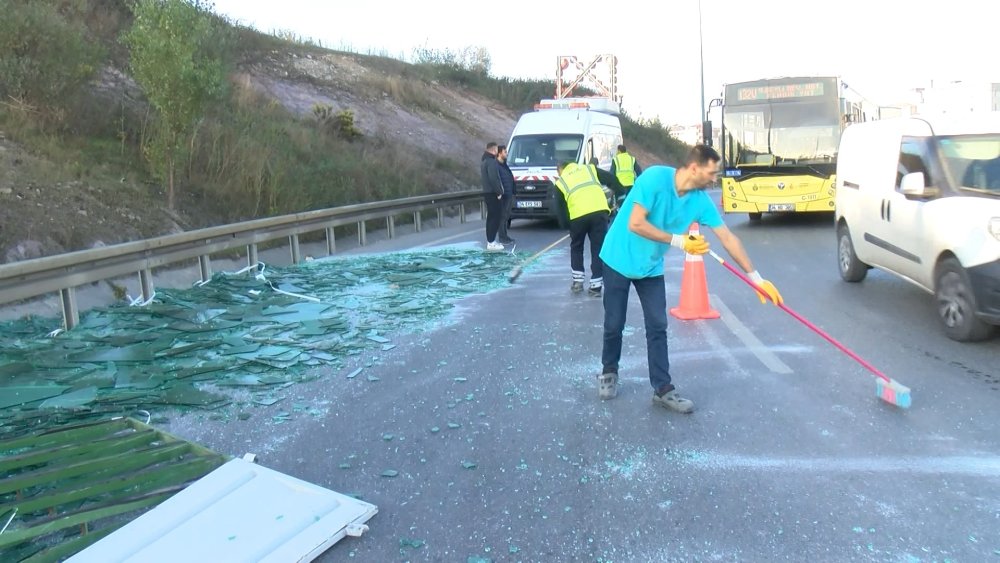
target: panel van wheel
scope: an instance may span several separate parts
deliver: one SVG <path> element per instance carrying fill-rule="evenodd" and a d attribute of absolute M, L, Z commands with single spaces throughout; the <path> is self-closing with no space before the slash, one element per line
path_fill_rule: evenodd
<path fill-rule="evenodd" d="M 749 213 L 749 218 L 751 222 L 758 222 L 762 220 L 762 213 L 760 212 L 756 212 L 752 213 Z"/>
<path fill-rule="evenodd" d="M 937 302 L 939 316 L 944 326 L 944 331 L 949 338 L 962 342 L 983 340 L 990 337 L 993 332 L 994 327 L 980 320 L 975 314 L 976 307 L 974 294 L 967 274 L 956 258 L 947 258 L 938 265 L 935 278 L 935 295 Z"/>
<path fill-rule="evenodd" d="M 837 233 L 838 245 L 838 262 L 840 275 L 844 281 L 851 282 L 860 282 L 865 278 L 868 270 L 868 265 L 860 261 L 855 252 L 849 230 L 846 224 L 843 224 L 838 227 Z"/>

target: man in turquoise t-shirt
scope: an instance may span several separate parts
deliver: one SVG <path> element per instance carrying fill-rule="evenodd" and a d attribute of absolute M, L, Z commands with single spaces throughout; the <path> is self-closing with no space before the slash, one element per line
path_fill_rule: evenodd
<path fill-rule="evenodd" d="M 679 395 L 671 381 L 669 370 L 667 329 L 667 311 L 662 258 L 672 245 L 692 254 L 705 254 L 709 246 L 703 237 L 690 238 L 687 233 L 691 224 L 696 222 L 712 229 L 729 255 L 775 303 L 783 303 L 780 294 L 772 283 L 764 280 L 754 268 L 739 239 L 725 225 L 711 198 L 704 190 L 718 176 L 720 156 L 713 148 L 697 144 L 689 153 L 683 167 L 654 166 L 646 169 L 637 179 L 606 236 L 600 256 L 604 263 L 604 340 L 602 356 L 602 373 L 598 380 L 600 398 L 609 400 L 617 395 L 618 372 L 630 287 L 634 285 L 642 306 L 646 332 L 648 365 L 654 403 L 678 412 L 689 413 L 694 409 L 693 402 Z"/>

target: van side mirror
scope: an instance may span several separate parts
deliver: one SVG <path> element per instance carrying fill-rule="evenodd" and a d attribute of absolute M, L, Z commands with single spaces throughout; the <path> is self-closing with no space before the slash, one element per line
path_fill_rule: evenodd
<path fill-rule="evenodd" d="M 905 174 L 901 179 L 900 184 L 900 193 L 909 199 L 924 199 L 938 196 L 939 192 L 938 188 L 926 186 L 924 173 L 919 171 Z"/>

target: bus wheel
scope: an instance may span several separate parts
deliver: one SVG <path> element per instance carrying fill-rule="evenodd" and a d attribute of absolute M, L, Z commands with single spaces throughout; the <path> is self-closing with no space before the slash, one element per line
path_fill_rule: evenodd
<path fill-rule="evenodd" d="M 838 252 L 838 263 L 840 275 L 844 281 L 851 282 L 860 282 L 866 277 L 868 266 L 859 260 L 855 252 L 849 230 L 846 224 L 841 224 L 837 230 Z"/>
<path fill-rule="evenodd" d="M 762 217 L 762 213 L 760 212 L 756 212 L 752 213 L 748 213 L 750 221 L 754 222 L 758 222 L 761 221 Z"/>

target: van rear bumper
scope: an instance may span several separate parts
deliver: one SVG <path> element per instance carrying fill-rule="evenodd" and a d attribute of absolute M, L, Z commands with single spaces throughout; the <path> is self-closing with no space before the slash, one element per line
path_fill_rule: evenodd
<path fill-rule="evenodd" d="M 976 300 L 978 310 L 976 315 L 985 322 L 1000 325 L 1000 260 L 972 267 L 967 270 Z"/>

